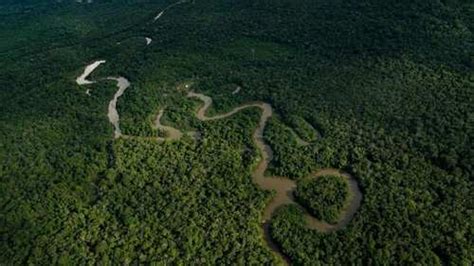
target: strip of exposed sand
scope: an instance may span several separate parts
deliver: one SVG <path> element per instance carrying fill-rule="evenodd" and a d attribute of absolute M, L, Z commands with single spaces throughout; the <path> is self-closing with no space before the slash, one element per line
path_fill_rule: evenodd
<path fill-rule="evenodd" d="M 158 14 L 154 19 L 155 22 L 157 20 L 164 14 L 165 10 L 164 10 L 159 13 Z"/>
<path fill-rule="evenodd" d="M 240 86 L 236 86 L 238 87 L 231 93 L 234 95 L 240 92 L 241 88 Z"/>
<path fill-rule="evenodd" d="M 183 0 L 179 1 L 175 3 L 171 4 L 165 8 L 155 16 L 154 21 L 156 21 L 160 18 L 161 18 L 162 14 L 163 16 L 165 12 L 169 9 L 177 5 L 182 4 L 187 2 L 187 0 Z"/>
<path fill-rule="evenodd" d="M 86 67 L 83 73 L 76 79 L 76 83 L 79 85 L 83 85 L 92 84 L 96 82 L 94 81 L 87 80 L 87 78 L 97 67 L 106 62 L 105 60 L 98 60 L 93 63 L 87 66 Z"/>
<path fill-rule="evenodd" d="M 152 39 L 148 37 L 145 37 L 146 43 L 147 46 L 151 44 L 152 43 Z"/>

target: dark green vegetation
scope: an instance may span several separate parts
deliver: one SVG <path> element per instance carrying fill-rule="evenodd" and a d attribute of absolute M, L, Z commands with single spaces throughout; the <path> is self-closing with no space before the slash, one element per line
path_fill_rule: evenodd
<path fill-rule="evenodd" d="M 265 129 L 265 137 L 276 154 L 270 171 L 299 180 L 320 167 L 341 168 L 355 176 L 364 195 L 360 210 L 344 230 L 325 235 L 305 228 L 298 208 L 282 208 L 272 223 L 272 235 L 295 264 L 442 264 L 472 265 L 474 258 L 473 210 L 474 122 L 474 7 L 471 1 L 398 1 L 322 0 L 226 1 L 208 0 L 175 7 L 154 25 L 150 23 L 157 11 L 172 1 L 99 1 L 91 5 L 46 1 L 0 3 L 0 221 L 1 243 L 0 264 L 12 264 L 62 262 L 82 263 L 121 262 L 209 263 L 224 264 L 232 262 L 267 264 L 274 260 L 264 245 L 259 229 L 259 215 L 270 195 L 257 189 L 249 179 L 257 154 L 250 136 L 258 121 L 257 110 L 248 110 L 226 120 L 201 123 L 191 114 L 197 104 L 176 90 L 176 84 L 193 79 L 196 89 L 214 97 L 214 113 L 226 111 L 242 103 L 259 100 L 271 103 L 277 114 Z M 190 140 L 162 144 L 151 141 L 112 140 L 113 131 L 106 118 L 107 105 L 116 89 L 113 82 L 102 82 L 91 86 L 93 97 L 88 97 L 74 81 L 85 65 L 97 59 L 106 59 L 107 63 L 94 72 L 93 78 L 122 75 L 133 83 L 118 103 L 124 134 L 153 135 L 150 125 L 159 108 L 167 107 L 163 122 L 184 129 L 202 130 L 203 140 L 195 143 Z M 298 147 L 293 132 L 312 144 Z M 309 134 L 307 123 L 321 134 L 314 139 Z M 144 36 L 153 37 L 153 45 L 145 47 Z M 241 91 L 233 96 L 234 86 L 242 86 Z"/>
<path fill-rule="evenodd" d="M 298 182 L 298 186 L 295 192 L 296 199 L 304 206 L 305 206 L 312 215 L 320 220 L 333 224 L 337 223 L 339 219 L 342 210 L 349 196 L 348 184 L 342 177 L 336 176 L 323 176 L 313 179 L 304 179 Z"/>

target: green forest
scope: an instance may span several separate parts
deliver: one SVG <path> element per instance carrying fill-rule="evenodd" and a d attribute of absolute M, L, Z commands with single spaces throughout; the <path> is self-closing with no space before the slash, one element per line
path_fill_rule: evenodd
<path fill-rule="evenodd" d="M 0 251 L 0 265 L 134 264 L 275 265 L 285 264 L 266 243 L 261 226 L 262 212 L 275 194 L 253 184 L 251 175 L 262 155 L 251 138 L 262 116 L 258 108 L 246 109 L 226 119 L 203 122 L 194 115 L 201 103 L 177 88 L 190 81 L 193 89 L 214 99 L 208 115 L 221 114 L 245 103 L 261 101 L 271 104 L 274 113 L 264 130 L 264 139 L 274 153 L 266 174 L 287 177 L 298 182 L 296 197 L 325 208 L 320 219 L 330 222 L 343 206 L 347 185 L 336 177 L 307 180 L 313 172 L 325 168 L 341 169 L 355 178 L 363 195 L 360 207 L 345 228 L 327 234 L 306 227 L 302 209 L 292 204 L 278 209 L 269 223 L 271 239 L 292 265 L 470 265 L 474 264 L 474 5 L 471 0 L 188 0 L 169 9 L 155 22 L 156 15 L 176 0 L 95 0 L 91 3 L 63 0 L 5 0 L 0 2 Z M 116 102 L 123 134 L 140 137 L 114 139 L 114 129 L 107 117 L 108 105 L 118 87 L 105 77 L 126 77 L 132 84 Z M 149 137 L 166 135 L 152 126 L 160 109 L 165 109 L 161 123 L 181 130 L 199 132 L 199 137 L 161 142 Z M 89 76 L 97 83 L 81 86 L 75 82 L 86 66 L 97 60 L 107 60 Z M 145 37 L 153 40 L 148 46 Z"/>
<path fill-rule="evenodd" d="M 312 215 L 318 219 L 332 224 L 336 223 L 349 197 L 349 191 L 347 182 L 342 177 L 334 176 L 322 176 L 315 179 L 304 179 L 298 182 L 295 195 L 296 199 L 302 203 L 302 205 L 306 207 Z"/>

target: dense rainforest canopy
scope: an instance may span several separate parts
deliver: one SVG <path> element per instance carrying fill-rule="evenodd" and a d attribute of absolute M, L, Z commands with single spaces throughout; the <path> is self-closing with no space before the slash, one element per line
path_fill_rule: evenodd
<path fill-rule="evenodd" d="M 344 207 L 349 199 L 349 190 L 347 182 L 342 177 L 336 176 L 322 176 L 315 179 L 304 179 L 298 182 L 298 184 L 295 195 L 298 201 L 307 208 L 310 213 L 320 220 L 333 224 L 337 222 L 340 215 Z"/>
<path fill-rule="evenodd" d="M 173 8 L 154 24 L 155 15 L 174 0 L 95 0 L 91 3 L 49 0 L 1 1 L 0 6 L 0 216 L 0 264 L 136 264 L 140 263 L 189 264 L 281 264 L 262 239 L 260 215 L 273 194 L 253 185 L 250 175 L 260 155 L 251 137 L 259 121 L 259 109 L 248 109 L 220 121 L 202 122 L 192 114 L 199 104 L 175 88 L 184 82 L 192 81 L 194 89 L 214 98 L 210 114 L 222 113 L 246 102 L 261 101 L 270 103 L 275 111 L 263 134 L 274 153 L 268 173 L 301 181 L 317 169 L 332 167 L 352 173 L 364 195 L 360 208 L 346 228 L 328 234 L 306 228 L 301 209 L 290 206 L 279 209 L 270 226 L 271 238 L 295 265 L 324 264 L 385 264 L 472 265 L 474 261 L 474 168 L 474 2 L 467 0 L 194 0 Z M 147 137 L 163 135 L 151 126 L 159 110 L 165 108 L 162 123 L 181 129 L 200 132 L 200 138 L 160 142 L 148 139 L 114 139 L 106 108 L 116 89 L 114 81 L 103 81 L 83 87 L 74 82 L 87 65 L 100 58 L 108 62 L 91 74 L 95 81 L 110 76 L 124 76 L 133 84 L 117 102 L 123 134 Z M 145 36 L 154 40 L 147 46 Z"/>

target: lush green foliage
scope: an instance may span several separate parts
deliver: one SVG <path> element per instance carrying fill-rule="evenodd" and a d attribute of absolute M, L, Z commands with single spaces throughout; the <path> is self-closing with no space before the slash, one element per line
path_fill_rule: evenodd
<path fill-rule="evenodd" d="M 279 0 L 198 1 L 172 9 L 155 24 L 150 23 L 158 10 L 173 1 L 96 0 L 94 4 L 31 0 L 0 2 L 0 234 L 0 264 L 94 263 L 153 262 L 187 264 L 195 262 L 217 264 L 271 264 L 274 260 L 261 238 L 259 215 L 270 196 L 251 184 L 250 175 L 258 153 L 250 137 L 258 121 L 258 110 L 248 110 L 226 120 L 202 123 L 192 116 L 197 103 L 175 89 L 178 84 L 192 79 L 196 89 L 214 97 L 213 113 L 220 113 L 246 102 L 259 100 L 271 103 L 276 113 L 265 130 L 265 138 L 275 152 L 270 172 L 299 180 L 318 168 L 333 167 L 344 169 L 356 177 L 364 195 L 360 210 L 344 230 L 329 234 L 306 230 L 298 208 L 282 208 L 272 223 L 272 235 L 295 264 L 446 264 L 469 265 L 474 261 L 473 207 L 474 124 L 474 6 L 471 1 Z M 100 82 L 89 86 L 93 95 L 89 97 L 73 82 L 86 65 L 98 58 L 108 62 L 93 73 L 93 79 L 123 75 L 133 83 L 118 103 L 123 133 L 144 136 L 157 135 L 150 126 L 159 109 L 166 108 L 163 123 L 183 129 L 202 131 L 202 141 L 194 142 L 189 139 L 168 143 L 139 140 L 112 140 L 113 131 L 106 118 L 107 105 L 116 89 L 112 82 Z M 311 144 L 299 147 L 294 133 Z M 145 46 L 144 35 L 153 38 L 153 45 Z M 232 94 L 236 86 L 243 88 L 236 94 Z"/>
<path fill-rule="evenodd" d="M 336 223 L 339 219 L 342 210 L 349 196 L 348 185 L 346 181 L 341 176 L 321 176 L 314 179 L 304 179 L 298 182 L 298 186 L 295 192 L 295 197 L 301 204 L 307 208 L 310 213 L 320 220 L 330 223 Z"/>

